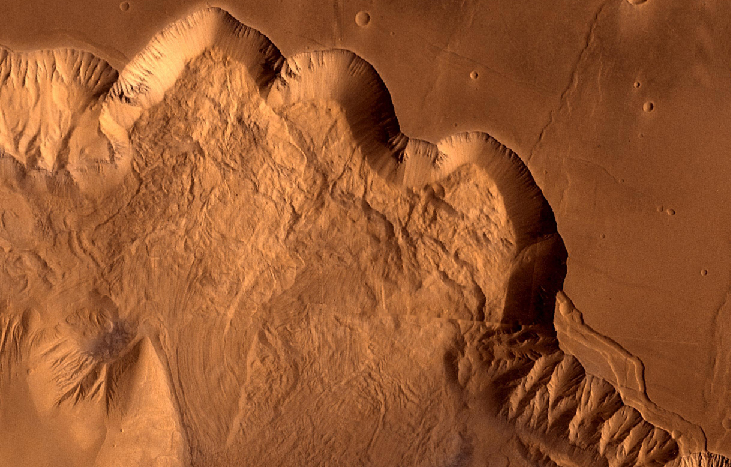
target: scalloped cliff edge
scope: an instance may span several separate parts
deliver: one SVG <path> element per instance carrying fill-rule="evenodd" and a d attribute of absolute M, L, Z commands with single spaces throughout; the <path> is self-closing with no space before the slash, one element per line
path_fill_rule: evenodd
<path fill-rule="evenodd" d="M 572 465 L 584 455 L 578 451 L 595 449 L 603 465 L 731 465 L 728 460 L 705 452 L 706 442 L 702 429 L 649 402 L 645 392 L 642 363 L 618 345 L 590 329 L 560 290 L 566 256 L 550 207 L 520 157 L 484 132 L 455 134 L 435 144 L 410 138 L 401 132 L 388 90 L 373 67 L 355 54 L 345 50 L 305 53 L 286 59 L 264 35 L 244 25 L 223 10 L 209 7 L 165 28 L 120 73 L 90 53 L 67 49 L 18 53 L 0 48 L 0 178 L 14 190 L 83 199 L 100 199 L 124 184 L 125 177 L 135 172 L 131 131 L 146 112 L 161 103 L 191 61 L 212 48 L 247 68 L 264 103 L 276 113 L 295 104 L 310 102 L 337 102 L 351 134 L 372 171 L 401 191 L 416 190 L 448 178 L 467 163 L 481 168 L 495 188 L 514 240 L 506 301 L 498 321 L 484 324 L 499 326 L 483 335 L 472 350 L 462 350 L 457 367 L 489 339 L 493 348 L 485 372 L 496 385 L 491 403 L 501 402 L 494 412 L 502 421 L 516 425 L 516 444 L 526 461 L 546 465 Z M 160 340 L 147 336 L 123 341 L 134 350 L 114 350 L 133 362 L 100 367 L 87 382 L 57 376 L 77 402 L 100 392 L 99 371 L 123 373 L 128 368 L 143 368 L 114 384 L 133 387 L 139 379 L 172 408 L 181 404 Z M 22 319 L 4 318 L 0 347 L 0 368 L 7 370 L 23 353 L 32 328 L 24 311 Z M 184 451 L 183 423 L 173 410 L 156 415 L 175 431 L 175 450 Z M 102 445 L 97 463 L 110 466 L 115 462 L 111 438 Z M 42 357 L 65 362 L 57 344 L 51 344 Z M 526 353 L 524 335 L 536 329 L 538 346 Z M 551 440 L 570 445 L 563 453 L 551 453 Z M 162 453 L 176 458 L 171 465 L 188 463 L 187 455 Z M 11 251 L 12 241 L 0 237 L 0 248 Z M 134 445 L 134 440 L 116 434 L 119 444 Z M 142 397 L 141 407 L 157 403 Z"/>

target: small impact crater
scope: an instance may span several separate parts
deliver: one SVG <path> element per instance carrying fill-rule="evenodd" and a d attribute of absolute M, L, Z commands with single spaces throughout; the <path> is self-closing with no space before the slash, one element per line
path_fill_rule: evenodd
<path fill-rule="evenodd" d="M 365 11 L 360 11 L 356 14 L 355 19 L 355 21 L 357 25 L 362 27 L 367 26 L 370 22 L 371 18 L 369 13 Z"/>
<path fill-rule="evenodd" d="M 727 417 L 726 417 L 723 422 L 723 427 L 727 430 L 731 430 L 731 416 Z"/>

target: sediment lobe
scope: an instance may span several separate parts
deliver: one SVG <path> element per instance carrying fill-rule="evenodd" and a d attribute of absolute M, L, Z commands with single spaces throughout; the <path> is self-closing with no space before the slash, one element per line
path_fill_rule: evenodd
<path fill-rule="evenodd" d="M 59 465 L 118 465 L 125 458 L 149 466 L 162 459 L 169 465 L 482 465 L 510 461 L 511 465 L 662 465 L 685 453 L 673 434 L 644 420 L 606 380 L 586 373 L 576 359 L 560 350 L 553 326 L 553 300 L 561 282 L 565 255 L 550 209 L 516 154 L 484 133 L 461 133 L 436 144 L 410 139 L 400 132 L 387 91 L 372 67 L 348 51 L 304 54 L 285 61 L 267 39 L 219 10 L 209 8 L 167 28 L 110 85 L 113 74 L 100 64 L 84 68 L 101 83 L 87 89 L 72 123 L 28 138 L 16 128 L 32 128 L 35 109 L 12 114 L 19 123 L 7 126 L 2 164 L 0 251 L 1 352 L 0 399 L 35 407 L 40 417 L 55 417 L 60 423 L 42 422 L 39 429 L 19 424 L 29 444 L 4 447 L 10 459 L 21 459 L 36 439 L 54 433 L 46 456 L 60 459 Z M 84 151 L 47 149 L 30 158 L 26 139 L 64 144 L 83 131 Z M 28 108 L 68 108 L 65 99 Z M 11 405 L 0 402 L 0 418 L 12 420 Z M 88 124 L 78 120 L 89 108 L 96 112 Z"/>

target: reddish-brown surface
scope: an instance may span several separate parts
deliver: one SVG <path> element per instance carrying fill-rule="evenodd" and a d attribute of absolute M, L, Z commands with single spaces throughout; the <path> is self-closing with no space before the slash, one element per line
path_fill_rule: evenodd
<path fill-rule="evenodd" d="M 568 251 L 568 269 L 564 288 L 591 326 L 643 361 L 649 399 L 705 429 L 710 449 L 731 455 L 731 375 L 731 309 L 726 303 L 729 286 L 729 160 L 726 153 L 731 142 L 729 92 L 729 8 L 724 2 L 685 2 L 678 4 L 652 0 L 636 5 L 621 0 L 583 3 L 487 2 L 279 2 L 263 6 L 258 2 L 221 3 L 239 20 L 265 33 L 285 54 L 340 47 L 352 50 L 373 64 L 387 86 L 404 133 L 433 141 L 457 131 L 484 130 L 521 155 L 554 211 L 560 233 Z M 191 2 L 58 3 L 6 0 L 0 7 L 4 22 L 0 32 L 0 44 L 19 50 L 68 46 L 92 51 L 120 70 L 163 26 L 202 6 Z"/>

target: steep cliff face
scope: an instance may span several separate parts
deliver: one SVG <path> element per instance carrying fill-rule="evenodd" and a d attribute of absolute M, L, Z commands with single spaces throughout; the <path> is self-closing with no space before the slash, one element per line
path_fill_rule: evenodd
<path fill-rule="evenodd" d="M 4 84 L 0 91 L 3 104 L 0 248 L 0 425 L 1 441 L 0 457 L 21 466 L 55 461 L 57 465 L 441 465 L 650 466 L 727 460 L 707 454 L 702 430 L 648 401 L 642 374 L 627 376 L 635 360 L 588 328 L 561 292 L 566 256 L 551 210 L 518 155 L 483 132 L 460 133 L 433 145 L 402 134 L 387 90 L 372 66 L 348 51 L 308 53 L 285 60 L 265 37 L 217 9 L 206 9 L 166 28 L 119 75 L 94 56 L 73 52 L 3 53 Z"/>

